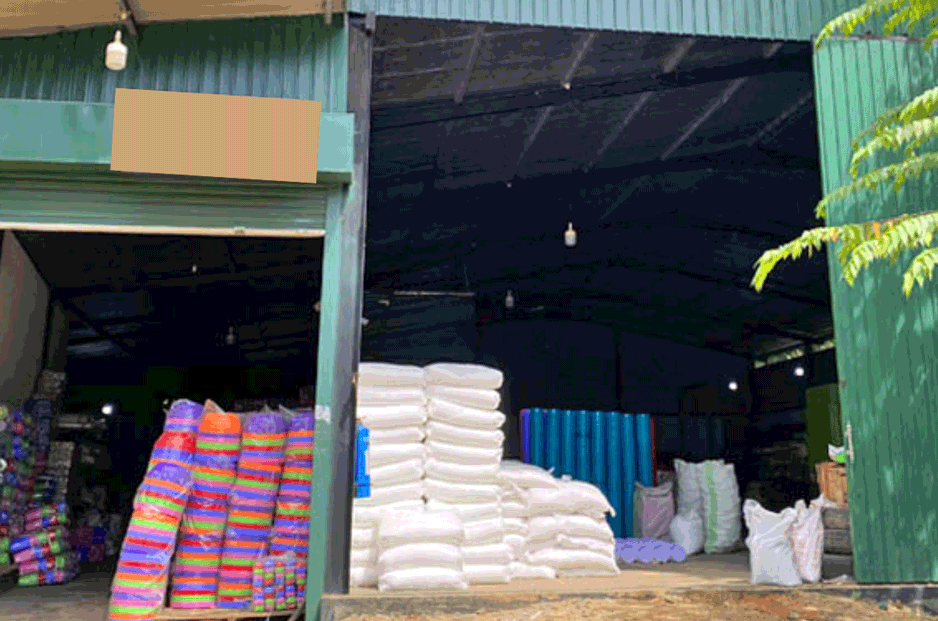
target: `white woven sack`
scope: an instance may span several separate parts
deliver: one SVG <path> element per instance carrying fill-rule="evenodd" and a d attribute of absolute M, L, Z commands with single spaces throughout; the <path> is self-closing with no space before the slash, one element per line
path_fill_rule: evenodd
<path fill-rule="evenodd" d="M 496 502 L 470 503 L 453 503 L 435 499 L 430 497 L 426 503 L 426 511 L 439 511 L 452 512 L 458 515 L 464 523 L 482 520 L 499 518 L 502 516 L 500 504 Z"/>
<path fill-rule="evenodd" d="M 608 523 L 605 519 L 598 519 L 587 516 L 577 515 L 567 515 L 559 517 L 563 530 L 563 534 L 572 537 L 582 537 L 605 541 L 614 542 L 614 535 L 612 530 Z"/>
<path fill-rule="evenodd" d="M 426 406 L 426 397 L 422 388 L 387 387 L 359 386 L 356 393 L 356 403 L 358 407 L 383 406 L 400 406 L 407 405 Z"/>
<path fill-rule="evenodd" d="M 411 543 L 438 543 L 459 546 L 464 542 L 465 534 L 462 522 L 457 514 L 449 512 L 392 512 L 383 516 L 378 527 L 378 546 L 382 552 L 391 548 Z"/>
<path fill-rule="evenodd" d="M 378 588 L 380 592 L 395 590 L 451 589 L 465 590 L 469 588 L 469 584 L 466 578 L 465 572 L 456 570 L 429 567 L 413 569 L 397 570 L 382 574 L 378 581 Z"/>
<path fill-rule="evenodd" d="M 728 553 L 736 547 L 741 537 L 741 504 L 738 485 L 733 464 L 725 464 L 714 461 L 706 461 L 704 465 L 704 484 L 702 488 L 705 530 L 705 553 L 710 554 Z"/>
<path fill-rule="evenodd" d="M 492 430 L 501 428 L 505 422 L 506 418 L 504 414 L 498 411 L 476 409 L 449 402 L 441 399 L 429 399 L 428 412 L 429 419 L 454 425 L 472 428 Z"/>
<path fill-rule="evenodd" d="M 427 478 L 424 480 L 426 497 L 451 503 L 484 503 L 499 502 L 501 495 L 501 486 L 489 484 L 464 484 Z"/>
<path fill-rule="evenodd" d="M 374 546 L 376 542 L 376 526 L 360 527 L 355 527 L 353 523 L 351 535 L 351 546 L 353 549 L 360 548 L 369 548 Z"/>
<path fill-rule="evenodd" d="M 389 464 L 377 467 L 373 466 L 368 469 L 372 487 L 384 487 L 394 485 L 398 485 L 420 481 L 424 474 L 424 461 L 421 459 L 413 459 Z"/>
<path fill-rule="evenodd" d="M 500 370 L 485 366 L 474 364 L 436 363 L 424 367 L 426 382 L 430 385 L 438 385 L 497 390 L 501 387 L 504 381 L 504 375 Z"/>
<path fill-rule="evenodd" d="M 486 448 L 499 448 L 503 446 L 505 438 L 504 432 L 499 429 L 492 430 L 467 428 L 431 420 L 426 425 L 427 440 L 434 442 L 441 442 L 463 446 Z"/>
<path fill-rule="evenodd" d="M 509 564 L 509 574 L 512 579 L 556 579 L 557 575 L 555 570 L 551 567 L 545 566 L 534 566 L 521 562 L 516 561 Z"/>
<path fill-rule="evenodd" d="M 463 558 L 461 550 L 458 546 L 440 543 L 412 543 L 398 546 L 383 551 L 377 558 L 378 571 L 382 574 L 405 569 L 416 569 L 428 567 L 458 571 L 463 569 Z"/>
<path fill-rule="evenodd" d="M 469 546 L 475 546 L 502 543 L 505 535 L 505 530 L 503 522 L 501 518 L 496 518 L 464 523 L 464 528 L 465 534 L 464 545 Z"/>
<path fill-rule="evenodd" d="M 424 441 L 426 434 L 422 425 L 415 425 L 406 427 L 396 427 L 384 429 L 369 429 L 369 446 L 373 447 L 377 445 L 398 444 L 405 444 L 420 443 Z"/>
<path fill-rule="evenodd" d="M 508 563 L 501 565 L 483 565 L 467 564 L 464 566 L 466 577 L 470 584 L 500 584 L 509 583 L 511 579 L 508 569 Z"/>
<path fill-rule="evenodd" d="M 449 462 L 473 465 L 478 464 L 499 464 L 503 453 L 502 446 L 486 448 L 460 445 L 447 442 L 441 442 L 428 439 L 426 443 L 426 457 Z"/>
<path fill-rule="evenodd" d="M 381 486 L 372 486 L 370 490 L 370 496 L 366 498 L 356 498 L 358 506 L 365 507 L 375 507 L 408 501 L 418 501 L 423 498 L 424 492 L 424 485 L 422 480 L 415 482 L 397 485 Z"/>
<path fill-rule="evenodd" d="M 503 480 L 516 486 L 522 489 L 543 488 L 551 488 L 555 489 L 561 487 L 561 481 L 545 470 L 533 465 L 511 460 L 503 460 L 501 463 L 501 476 Z"/>
<path fill-rule="evenodd" d="M 420 443 L 409 443 L 405 444 L 398 444 L 376 445 L 370 446 L 367 451 L 367 462 L 369 468 L 373 468 L 415 459 L 424 460 L 426 457 L 426 449 L 424 444 Z"/>
<path fill-rule="evenodd" d="M 424 470 L 428 478 L 459 483 L 486 484 L 492 485 L 498 483 L 499 468 L 497 463 L 487 464 L 465 464 L 440 460 L 431 457 L 426 461 Z"/>
<path fill-rule="evenodd" d="M 356 416 L 367 429 L 387 429 L 400 427 L 417 426 L 425 424 L 427 419 L 427 412 L 425 406 L 421 405 L 367 405 L 357 407 Z"/>
<path fill-rule="evenodd" d="M 463 546 L 461 550 L 463 560 L 466 565 L 506 565 L 511 562 L 514 556 L 511 547 L 503 542 L 498 543 L 473 546 Z"/>
<path fill-rule="evenodd" d="M 350 585 L 354 588 L 372 588 L 377 585 L 379 574 L 375 566 L 350 567 Z"/>
<path fill-rule="evenodd" d="M 354 528 L 370 528 L 375 529 L 375 539 L 377 536 L 376 529 L 380 522 L 382 515 L 392 511 L 401 511 L 418 512 L 424 510 L 424 503 L 422 499 L 417 499 L 393 503 L 381 504 L 370 506 L 363 506 L 362 501 L 368 499 L 362 499 L 354 498 L 353 502 L 352 519 Z"/>
<path fill-rule="evenodd" d="M 498 409 L 501 401 L 500 394 L 494 390 L 454 387 L 433 385 L 426 388 L 426 394 L 429 398 L 445 400 L 457 404 L 473 408 L 493 411 Z"/>
<path fill-rule="evenodd" d="M 411 387 L 419 388 L 425 386 L 425 373 L 423 369 L 417 366 L 375 362 L 360 362 L 358 369 L 358 375 L 357 386 L 364 386 Z"/>

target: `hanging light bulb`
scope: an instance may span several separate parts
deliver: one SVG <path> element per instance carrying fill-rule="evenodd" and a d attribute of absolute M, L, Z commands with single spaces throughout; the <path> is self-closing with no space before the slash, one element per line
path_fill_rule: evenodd
<path fill-rule="evenodd" d="M 568 227 L 564 234 L 564 242 L 566 247 L 571 248 L 575 247 L 577 243 L 577 232 L 573 227 L 572 222 L 568 222 Z"/>
<path fill-rule="evenodd" d="M 513 309 L 515 305 L 515 298 L 513 292 L 509 289 L 507 292 L 505 299 L 505 305 L 506 309 Z"/>
<path fill-rule="evenodd" d="M 794 372 L 795 376 L 799 377 L 803 377 L 805 374 L 805 369 L 803 366 L 799 365 L 795 367 Z"/>
<path fill-rule="evenodd" d="M 225 339 L 226 344 L 230 346 L 234 345 L 237 341 L 237 336 L 235 332 L 235 328 L 232 324 L 229 329 Z"/>
<path fill-rule="evenodd" d="M 728 385 L 729 390 L 734 392 L 738 390 L 739 387 L 737 382 L 735 380 L 731 380 Z"/>
<path fill-rule="evenodd" d="M 107 45 L 106 50 L 105 65 L 109 70 L 118 71 L 123 70 L 126 66 L 128 52 L 128 48 L 122 41 L 122 34 L 120 30 L 117 30 L 113 41 Z"/>

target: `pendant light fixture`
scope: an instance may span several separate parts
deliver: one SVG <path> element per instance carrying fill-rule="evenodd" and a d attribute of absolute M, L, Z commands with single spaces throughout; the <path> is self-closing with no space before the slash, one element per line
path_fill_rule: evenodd
<path fill-rule="evenodd" d="M 505 301 L 505 305 L 506 309 L 513 309 L 516 301 L 513 292 L 509 289 L 506 294 Z"/>
<path fill-rule="evenodd" d="M 105 64 L 108 69 L 114 71 L 120 71 L 125 69 L 128 53 L 128 48 L 122 41 L 122 34 L 120 30 L 117 30 L 113 41 L 106 46 Z"/>
<path fill-rule="evenodd" d="M 577 233 L 573 226 L 572 222 L 568 222 L 568 227 L 563 235 L 565 247 L 572 248 L 577 245 Z"/>

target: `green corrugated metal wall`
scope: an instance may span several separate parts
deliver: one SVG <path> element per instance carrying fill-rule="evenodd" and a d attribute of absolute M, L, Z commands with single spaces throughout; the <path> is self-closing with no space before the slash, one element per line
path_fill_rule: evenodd
<path fill-rule="evenodd" d="M 142 27 L 138 39 L 128 38 L 129 53 L 127 69 L 118 73 L 107 70 L 103 62 L 104 48 L 114 35 L 112 28 L 98 28 L 39 37 L 0 39 L 0 98 L 113 104 L 115 88 L 122 88 L 300 99 L 322 101 L 322 112 L 346 112 L 347 82 L 347 35 L 341 18 L 326 26 L 321 16 L 308 17 L 155 24 Z"/>
<path fill-rule="evenodd" d="M 639 32 L 648 32 L 808 41 L 832 18 L 861 4 L 861 0 L 348 0 L 348 11 L 364 13 L 374 11 L 377 15 L 431 19 L 454 20 Z"/>
<path fill-rule="evenodd" d="M 901 274 L 909 257 L 896 266 L 877 263 L 850 288 L 842 279 L 835 255 L 830 254 L 831 283 L 838 371 L 842 383 L 841 404 L 844 425 L 851 424 L 854 456 L 848 467 L 856 580 L 863 582 L 938 581 L 938 369 L 938 286 L 933 282 L 907 300 L 901 290 Z M 938 75 L 938 52 L 927 54 L 918 44 L 895 41 L 828 41 L 815 56 L 816 93 L 824 191 L 829 192 L 847 181 L 851 139 L 876 118 L 877 113 L 933 86 Z M 830 209 L 828 222 L 833 225 L 932 209 L 938 199 L 938 185 L 933 175 L 904 189 L 899 196 L 887 191 L 836 204 Z"/>

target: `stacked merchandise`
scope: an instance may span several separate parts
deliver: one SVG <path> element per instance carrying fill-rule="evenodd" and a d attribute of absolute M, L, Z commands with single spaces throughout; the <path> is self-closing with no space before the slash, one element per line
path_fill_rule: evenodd
<path fill-rule="evenodd" d="M 380 519 L 377 531 L 377 557 L 378 587 L 380 591 L 410 589 L 466 589 L 470 586 L 465 573 L 461 549 L 465 541 L 465 534 L 461 520 L 456 513 L 441 511 L 401 511 L 386 511 Z"/>
<path fill-rule="evenodd" d="M 36 586 L 50 584 L 62 584 L 70 581 L 77 575 L 80 556 L 78 551 L 70 552 L 67 513 L 67 507 L 64 503 L 36 506 L 30 509 L 26 515 L 25 534 L 12 540 L 11 550 L 19 567 L 19 586 Z"/>
<path fill-rule="evenodd" d="M 170 597 L 170 607 L 177 609 L 206 609 L 215 607 L 219 569 L 228 509 L 228 496 L 235 479 L 241 440 L 241 419 L 237 415 L 224 412 L 213 401 L 207 401 L 204 408 L 199 407 L 200 418 L 198 423 L 193 462 L 193 485 L 182 522 L 173 569 L 173 581 Z M 190 401 L 184 407 L 196 412 Z M 174 404 L 170 412 L 184 406 Z M 187 420 L 184 415 L 178 420 Z"/>
<path fill-rule="evenodd" d="M 710 460 L 699 463 L 690 463 L 676 458 L 675 463 L 677 483 L 677 510 L 670 527 L 670 534 L 673 542 L 683 548 L 688 556 L 704 551 L 709 554 L 730 552 L 740 544 L 742 519 L 738 484 L 733 464 L 727 464 L 722 460 Z"/>
<path fill-rule="evenodd" d="M 218 583 L 217 608 L 246 609 L 251 606 L 253 568 L 255 560 L 265 554 L 271 533 L 285 456 L 287 430 L 283 414 L 266 408 L 262 411 L 249 416 L 243 426 L 241 450 L 237 468 L 237 477 L 230 493 L 223 551 Z"/>
<path fill-rule="evenodd" d="M 192 483 L 191 469 L 175 463 L 161 462 L 150 467 L 134 498 L 131 521 L 120 553 L 117 569 L 112 586 L 109 613 L 109 621 L 145 621 L 154 618 L 163 605 L 169 578 L 170 563 Z"/>
<path fill-rule="evenodd" d="M 498 390 L 504 381 L 501 371 L 476 365 L 439 363 L 425 368 L 428 402 L 426 483 L 427 510 L 454 512 L 461 517 L 466 532 L 462 552 L 466 576 L 470 584 L 505 583 L 510 581 L 509 565 L 515 560 L 510 535 L 525 536 L 524 509 L 517 496 L 509 500 L 511 532 L 503 521 L 502 492 L 499 475 L 505 435 L 501 429 L 506 417 L 497 411 L 500 401 Z"/>
<path fill-rule="evenodd" d="M 552 568 L 558 577 L 579 576 L 614 575 L 620 573 L 616 562 L 614 534 L 606 519 L 607 514 L 614 515 L 614 511 L 605 495 L 593 485 L 563 477 L 556 488 L 532 488 L 527 491 L 527 502 L 530 518 L 528 524 L 529 532 L 525 553 L 525 562 L 531 566 Z"/>
<path fill-rule="evenodd" d="M 532 552 L 545 540 L 540 532 L 531 537 L 528 503 L 528 496 L 531 490 L 538 489 L 557 490 L 560 486 L 560 481 L 544 470 L 536 466 L 516 461 L 506 460 L 501 463 L 500 477 L 503 488 L 503 499 L 502 504 L 506 531 L 511 530 L 511 524 L 520 523 L 520 528 L 506 534 L 505 540 L 512 548 L 513 560 L 509 567 L 509 574 L 512 579 L 537 578 L 556 579 L 556 572 L 553 567 L 546 565 L 530 565 L 525 558 L 530 545 Z M 521 519 L 514 518 L 520 513 Z"/>
<path fill-rule="evenodd" d="M 304 562 L 291 553 L 286 555 L 267 556 L 256 559 L 253 568 L 252 595 L 252 612 L 272 612 L 276 610 L 292 610 L 298 607 L 297 591 L 298 563 Z"/>
<path fill-rule="evenodd" d="M 269 552 L 273 555 L 291 555 L 305 563 L 308 553 L 310 504 L 315 430 L 315 417 L 311 411 L 293 413 L 281 408 L 285 416 L 289 418 L 285 457 L 276 507 L 276 514 Z"/>
<path fill-rule="evenodd" d="M 423 443 L 427 416 L 424 393 L 424 371 L 418 367 L 376 363 L 362 363 L 359 367 L 357 398 L 357 417 L 360 423 L 369 430 L 370 441 L 368 459 L 371 488 L 371 497 L 355 499 L 353 509 L 353 530 L 359 535 L 353 538 L 350 562 L 351 570 L 351 585 L 356 586 L 374 586 L 377 581 L 375 536 L 363 534 L 373 532 L 384 513 L 391 510 L 404 509 L 417 510 L 423 508 L 423 483 L 425 448 Z"/>

